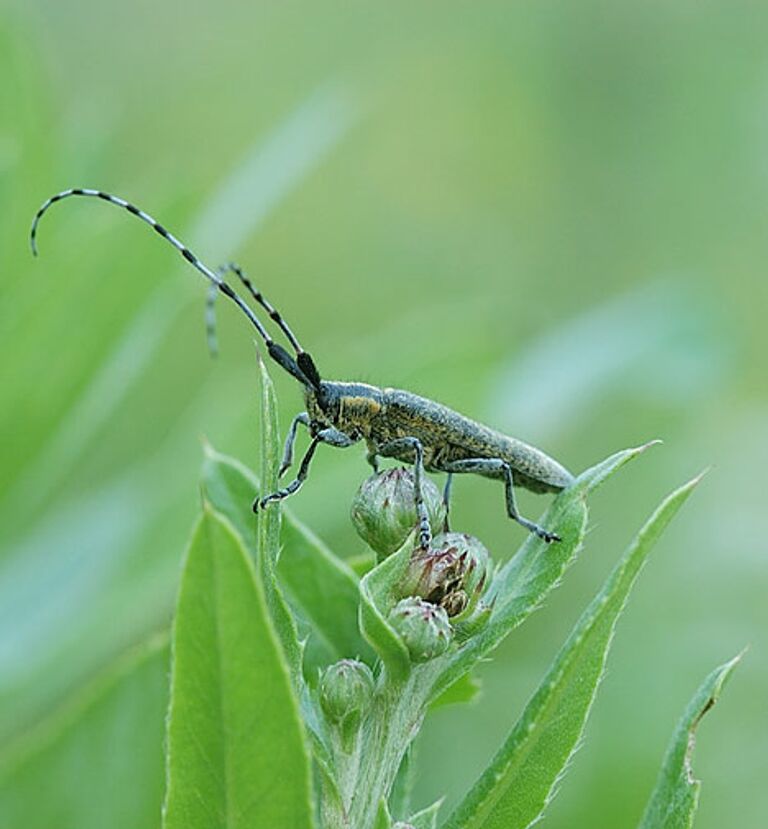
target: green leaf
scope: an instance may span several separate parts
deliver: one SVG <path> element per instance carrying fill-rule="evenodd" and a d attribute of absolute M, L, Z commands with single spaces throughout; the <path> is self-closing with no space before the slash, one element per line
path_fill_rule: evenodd
<path fill-rule="evenodd" d="M 358 625 L 359 583 L 357 576 L 299 521 L 286 515 L 283 525 L 283 549 L 278 568 L 278 574 L 285 589 L 287 600 L 304 623 L 309 638 L 305 655 L 305 673 L 312 677 L 318 668 L 346 657 L 360 658 L 372 664 L 374 660 L 373 651 L 362 636 Z"/>
<path fill-rule="evenodd" d="M 408 650 L 398 634 L 388 622 L 387 615 L 395 603 L 394 589 L 404 574 L 409 562 L 413 545 L 413 538 L 411 535 L 400 550 L 387 558 L 366 574 L 360 582 L 360 597 L 359 614 L 360 628 L 364 636 L 379 656 L 393 679 L 400 681 L 407 677 L 411 669 L 411 663 Z"/>
<path fill-rule="evenodd" d="M 358 578 L 361 578 L 377 565 L 376 554 L 372 550 L 368 550 L 349 558 L 345 559 L 345 563 L 351 568 Z"/>
<path fill-rule="evenodd" d="M 432 804 L 428 807 L 411 816 L 407 821 L 416 829 L 436 829 L 438 813 L 443 801 L 442 797 L 441 799 Z"/>
<path fill-rule="evenodd" d="M 401 761 L 399 768 L 390 792 L 388 803 L 390 812 L 395 818 L 402 821 L 410 810 L 411 797 L 416 780 L 416 766 L 417 768 L 415 745 L 411 744 L 406 750 Z"/>
<path fill-rule="evenodd" d="M 702 718 L 717 702 L 724 686 L 741 658 L 741 654 L 713 671 L 699 688 L 678 723 L 667 750 L 660 773 L 640 825 L 640 829 L 688 829 L 692 826 L 699 799 L 701 782 L 693 776 L 691 762 L 696 730 Z"/>
<path fill-rule="evenodd" d="M 163 819 L 164 829 L 213 829 L 260 826 L 311 827 L 310 768 L 303 727 L 287 669 L 252 562 L 229 524 L 206 507 L 190 545 L 181 584 L 174 627 L 171 697 L 167 739 L 167 788 Z"/>
<path fill-rule="evenodd" d="M 446 827 L 454 829 L 525 829 L 538 819 L 551 798 L 556 784 L 579 741 L 602 675 L 616 624 L 639 572 L 652 546 L 698 482 L 697 478 L 672 493 L 658 508 L 641 530 L 598 594 L 584 612 L 509 736 L 487 769 L 448 820 Z"/>
<path fill-rule="evenodd" d="M 376 815 L 375 821 L 373 825 L 373 829 L 391 829 L 392 821 L 388 808 L 386 800 L 382 799 L 379 804 Z"/>
<path fill-rule="evenodd" d="M 87 829 L 151 827 L 158 825 L 162 799 L 163 777 L 163 734 L 168 695 L 167 678 L 169 655 L 166 637 L 158 637 L 121 659 L 103 675 L 85 688 L 9 750 L 0 767 L 0 826 L 30 829 Z"/>
<path fill-rule="evenodd" d="M 299 643 L 296 626 L 277 581 L 276 568 L 280 550 L 280 517 L 281 507 L 279 501 L 259 510 L 257 530 L 257 556 L 256 563 L 270 616 L 290 670 L 292 681 L 298 693 L 300 689 L 302 672 L 302 649 Z M 263 361 L 259 360 L 262 388 L 262 409 L 260 442 L 261 452 L 261 478 L 264 493 L 272 493 L 278 489 L 279 435 L 276 400 L 273 386 Z"/>
<path fill-rule="evenodd" d="M 206 441 L 203 445 L 203 460 L 201 482 L 204 497 L 212 506 L 217 513 L 226 517 L 240 536 L 246 548 L 255 562 L 257 558 L 257 518 L 251 507 L 260 490 L 256 474 L 238 460 L 220 453 Z"/>
<path fill-rule="evenodd" d="M 278 472 L 280 457 L 280 440 L 276 397 L 271 379 L 263 361 L 259 355 L 258 361 L 261 383 L 260 458 L 260 478 L 263 488 L 260 495 L 270 494 L 279 489 Z M 260 551 L 272 567 L 276 566 L 280 551 L 280 529 L 281 501 L 270 503 L 266 509 L 258 509 L 258 543 Z"/>
<path fill-rule="evenodd" d="M 432 691 L 433 698 L 437 697 L 453 684 L 483 656 L 496 647 L 509 632 L 520 624 L 541 605 L 546 597 L 559 583 L 564 573 L 573 562 L 583 543 L 587 522 L 586 497 L 627 463 L 653 444 L 621 451 L 581 474 L 570 487 L 558 495 L 540 521 L 543 526 L 558 532 L 562 540 L 555 544 L 547 544 L 533 535 L 529 536 L 515 556 L 500 569 L 492 579 L 485 601 L 494 603 L 492 615 L 484 630 L 470 639 L 462 648 L 447 658 Z"/>
<path fill-rule="evenodd" d="M 338 558 L 307 528 L 296 519 L 288 509 L 284 509 L 281 531 L 282 549 L 277 570 L 278 578 L 288 603 L 303 622 L 302 635 L 309 637 L 303 663 L 305 675 L 312 679 L 317 668 L 347 657 L 357 657 L 373 662 L 373 653 L 361 635 L 357 623 L 359 580 L 346 564 Z M 256 556 L 256 520 L 250 506 L 259 489 L 257 478 L 247 467 L 206 445 L 203 472 L 204 492 L 216 510 L 228 518 L 246 541 L 247 548 Z"/>
<path fill-rule="evenodd" d="M 431 704 L 432 710 L 445 706 L 460 703 L 468 703 L 474 701 L 481 691 L 481 681 L 470 672 L 463 675 L 438 696 Z"/>

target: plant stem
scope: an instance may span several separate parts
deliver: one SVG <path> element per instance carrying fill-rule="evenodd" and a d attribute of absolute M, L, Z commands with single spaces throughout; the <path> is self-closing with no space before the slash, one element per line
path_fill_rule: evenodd
<path fill-rule="evenodd" d="M 338 768 L 345 778 L 338 781 L 344 804 L 337 804 L 335 809 L 324 809 L 325 829 L 369 829 L 373 825 L 380 802 L 388 799 L 404 756 L 422 724 L 426 710 L 426 699 L 433 682 L 432 672 L 419 665 L 406 680 L 398 682 L 392 680 L 383 669 L 379 678 L 375 702 L 360 731 L 358 747 L 354 757 L 356 769 L 344 768 L 343 763 L 354 759 L 351 754 L 337 755 Z"/>

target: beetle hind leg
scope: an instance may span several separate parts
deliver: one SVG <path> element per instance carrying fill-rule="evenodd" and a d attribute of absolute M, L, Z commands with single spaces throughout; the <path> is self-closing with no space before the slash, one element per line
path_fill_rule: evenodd
<path fill-rule="evenodd" d="M 496 458 L 476 458 L 446 462 L 440 465 L 441 470 L 449 473 L 477 473 L 491 477 L 503 479 L 505 486 L 506 504 L 508 516 L 532 533 L 548 543 L 562 540 L 560 536 L 543 528 L 534 522 L 519 514 L 514 493 L 514 481 L 512 469 L 506 461 Z"/>

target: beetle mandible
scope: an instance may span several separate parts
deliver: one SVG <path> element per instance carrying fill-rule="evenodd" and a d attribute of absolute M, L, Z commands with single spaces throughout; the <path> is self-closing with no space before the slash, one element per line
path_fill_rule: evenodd
<path fill-rule="evenodd" d="M 148 214 L 120 197 L 94 189 L 73 188 L 51 196 L 38 210 L 31 227 L 30 240 L 33 253 L 37 254 L 36 235 L 39 221 L 52 204 L 72 196 L 94 197 L 122 208 L 152 227 L 210 282 L 213 295 L 220 291 L 241 309 L 263 340 L 271 358 L 302 385 L 307 410 L 294 417 L 287 435 L 280 472 L 280 477 L 292 466 L 294 445 L 300 424 L 308 429 L 311 439 L 296 476 L 288 485 L 253 502 L 254 511 L 296 493 L 305 481 L 317 447 L 322 443 L 343 449 L 365 440 L 368 461 L 376 471 L 378 456 L 392 458 L 413 465 L 416 514 L 418 518 L 420 548 L 428 550 L 431 540 L 431 530 L 422 496 L 422 482 L 425 471 L 448 473 L 444 496 L 447 506 L 452 476 L 456 473 L 474 473 L 504 482 L 508 516 L 548 543 L 561 540 L 558 535 L 521 516 L 518 510 L 513 487 L 520 486 L 537 493 L 561 491 L 575 480 L 570 472 L 541 450 L 487 427 L 443 405 L 407 391 L 353 382 L 323 380 L 310 354 L 304 350 L 288 324 L 235 264 L 213 271 L 172 234 Z M 231 270 L 240 280 L 250 297 L 262 307 L 284 335 L 295 355 L 273 340 L 249 304 L 223 278 Z"/>

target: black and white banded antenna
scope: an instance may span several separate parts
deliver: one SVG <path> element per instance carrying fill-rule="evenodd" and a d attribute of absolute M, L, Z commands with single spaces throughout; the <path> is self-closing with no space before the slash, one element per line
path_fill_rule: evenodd
<path fill-rule="evenodd" d="M 150 215 L 122 198 L 99 190 L 80 188 L 72 188 L 53 195 L 43 203 L 35 215 L 30 232 L 30 242 L 33 255 L 38 256 L 37 231 L 40 220 L 53 204 L 71 196 L 83 196 L 97 198 L 122 208 L 138 218 L 151 227 L 180 253 L 182 257 L 205 277 L 211 285 L 211 291 L 221 292 L 237 305 L 247 317 L 265 343 L 270 357 L 297 380 L 310 389 L 319 389 L 320 375 L 310 355 L 303 349 L 290 328 L 279 313 L 252 284 L 239 267 L 232 265 L 227 266 L 216 273 L 207 266 L 183 243 Z M 259 303 L 284 334 L 296 353 L 295 359 L 279 344 L 274 341 L 251 308 L 223 277 L 229 271 L 235 272 L 255 301 Z M 209 293 L 208 311 L 209 333 L 212 316 L 212 310 Z"/>
<path fill-rule="evenodd" d="M 263 307 L 271 319 L 276 323 L 298 355 L 303 350 L 291 328 L 276 309 L 253 284 L 249 278 L 238 264 L 231 262 L 216 269 L 216 273 L 222 278 L 231 273 L 235 274 L 253 299 Z M 212 356 L 218 356 L 218 340 L 216 334 L 216 324 L 215 303 L 218 293 L 215 286 L 211 285 L 207 294 L 205 316 L 208 344 Z"/>

